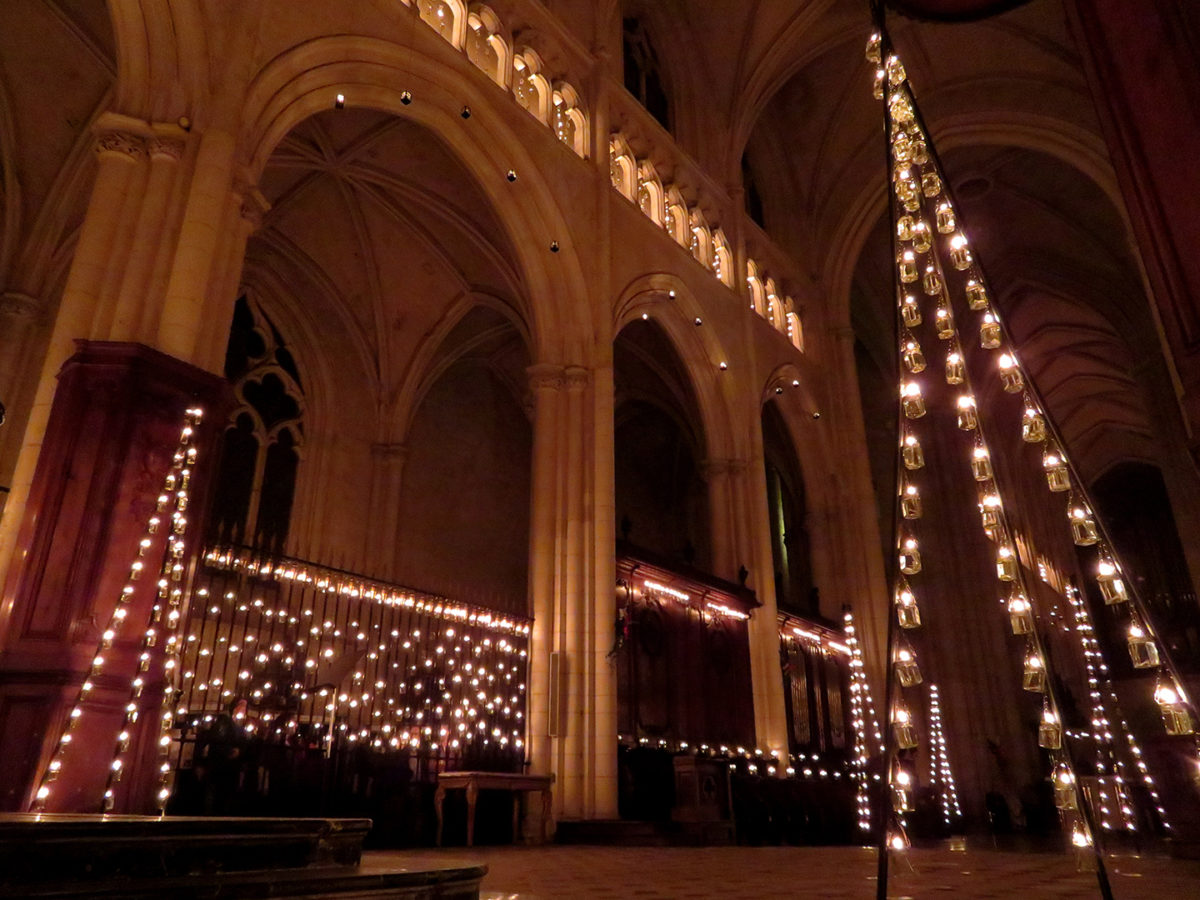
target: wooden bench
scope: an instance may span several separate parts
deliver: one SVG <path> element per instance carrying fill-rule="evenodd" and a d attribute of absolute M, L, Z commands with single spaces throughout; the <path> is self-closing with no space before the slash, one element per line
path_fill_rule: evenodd
<path fill-rule="evenodd" d="M 467 847 L 473 846 L 475 811 L 479 790 L 501 790 L 513 793 L 513 828 L 514 844 L 521 840 L 520 793 L 541 792 L 542 804 L 539 832 L 539 843 L 545 843 L 548 823 L 552 812 L 552 793 L 553 775 L 529 775 L 525 774 L 471 771 L 456 771 L 438 773 L 438 785 L 434 799 L 437 818 L 437 846 L 442 846 L 443 828 L 443 803 L 447 791 L 461 789 L 465 791 L 467 806 Z"/>

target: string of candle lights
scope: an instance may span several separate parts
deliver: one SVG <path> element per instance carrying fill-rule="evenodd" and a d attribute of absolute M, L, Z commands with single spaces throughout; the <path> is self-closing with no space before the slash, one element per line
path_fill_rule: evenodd
<path fill-rule="evenodd" d="M 979 348 L 998 351 L 994 371 L 1003 391 L 1022 399 L 1021 439 L 1025 443 L 1042 449 L 1040 464 L 1050 493 L 1066 496 L 1064 518 L 1075 546 L 1094 549 L 1094 566 L 1087 572 L 1105 605 L 1127 610 L 1125 628 L 1133 667 L 1155 672 L 1154 695 L 1167 735 L 1192 737 L 1192 777 L 1200 782 L 1200 738 L 1195 729 L 1200 717 L 1173 657 L 1156 632 L 1148 607 L 1128 578 L 1103 521 L 1097 518 L 1084 481 L 1063 449 L 1065 442 L 1034 382 L 1018 358 L 1011 333 L 995 309 L 983 268 L 972 252 L 944 180 L 942 165 L 902 74 L 888 96 L 888 107 L 906 118 L 894 144 L 896 193 L 907 212 L 918 214 L 908 223 L 903 216 L 897 223 L 900 239 L 909 241 L 902 250 L 899 263 L 902 279 L 914 280 L 917 258 L 930 249 L 929 230 L 920 216 L 921 194 L 934 209 L 935 226 L 962 287 L 959 295 L 979 321 Z M 939 304 L 937 315 L 938 337 L 952 340 L 947 360 L 947 383 L 962 383 L 965 373 L 953 326 L 953 313 L 948 297 Z M 944 294 L 945 279 L 935 252 L 922 280 L 927 294 Z M 974 416 L 974 395 L 968 390 L 960 398 L 960 424 Z M 1018 611 L 1028 602 L 1026 597 L 1013 597 L 1012 604 Z M 879 98 L 884 78 L 876 71 L 876 94 Z M 907 166 L 910 176 L 898 177 Z"/>
<path fill-rule="evenodd" d="M 108 664 L 114 644 L 123 634 L 139 581 L 146 565 L 145 559 L 153 547 L 167 508 L 173 507 L 158 582 L 158 609 L 164 595 L 170 597 L 183 577 L 183 538 L 187 525 L 188 487 L 197 452 L 190 444 L 203 413 L 199 408 L 189 408 L 185 413 L 179 440 L 154 511 L 147 519 L 136 555 L 78 692 L 47 765 L 40 778 L 30 806 L 31 811 L 43 812 L 52 793 L 52 785 L 61 774 L 75 732 L 83 719 L 85 703 Z M 124 756 L 130 745 L 132 728 L 138 717 L 137 699 L 142 691 L 151 660 L 150 648 L 156 643 L 157 630 L 153 616 L 143 632 L 130 694 L 108 772 L 101 808 L 106 812 L 112 809 L 116 784 L 124 770 Z"/>
<path fill-rule="evenodd" d="M 927 413 L 918 375 L 928 367 L 914 329 L 924 321 L 916 288 L 935 306 L 932 324 L 937 339 L 948 343 L 943 376 L 949 385 L 962 386 L 955 403 L 957 426 L 971 438 L 970 470 L 978 488 L 981 520 L 986 536 L 996 544 L 996 572 L 999 582 L 1011 584 L 1010 605 L 1021 612 L 1020 623 L 1026 642 L 1021 686 L 1041 698 L 1042 713 L 1037 743 L 1048 751 L 1076 803 L 1058 805 L 1076 847 L 1094 847 L 1102 890 L 1106 888 L 1106 876 L 1094 842 L 1090 816 L 1082 805 L 1068 746 L 1063 744 L 1060 708 L 1046 673 L 1047 658 L 1018 560 L 963 355 L 946 276 L 938 250 L 946 251 L 953 269 L 968 273 L 963 289 L 969 307 L 980 312 L 979 346 L 986 351 L 1000 348 L 1003 334 L 981 277 L 975 277 L 974 260 L 934 160 L 930 139 L 921 125 L 902 64 L 889 48 L 879 11 L 879 31 L 868 41 L 867 58 L 877 66 L 875 95 L 884 101 L 890 190 L 889 202 L 896 267 L 900 384 L 901 443 L 897 471 L 897 540 L 900 572 L 894 592 L 898 623 L 911 629 L 920 624 L 920 614 L 909 583 L 902 578 L 920 573 L 923 565 L 911 521 L 920 518 L 922 511 L 914 474 L 925 465 L 912 424 Z M 889 627 L 888 651 L 894 677 L 900 688 L 921 683 L 912 646 Z M 900 750 L 916 746 L 915 731 L 902 700 L 892 705 L 889 679 L 889 710 L 895 724 L 895 744 Z M 906 808 L 905 790 L 911 775 L 892 766 L 889 752 L 891 814 Z M 902 827 L 885 823 L 891 834 L 885 845 L 897 850 L 908 846 Z M 1027 414 L 1025 424 L 1027 441 L 1045 422 Z M 880 882 L 886 882 L 886 854 L 880 852 Z M 1025 386 L 1015 378 L 1004 383 L 1005 390 L 1019 390 Z M 938 240 L 924 217 L 926 210 L 932 211 Z"/>
<path fill-rule="evenodd" d="M 875 711 L 865 671 L 865 666 L 850 607 L 843 608 L 843 630 L 849 651 L 851 711 L 853 735 L 851 773 L 856 782 L 856 804 L 858 827 L 864 833 L 871 829 L 871 821 L 869 760 L 876 752 L 872 747 L 872 736 L 876 746 L 882 751 L 884 740 Z"/>
<path fill-rule="evenodd" d="M 928 759 L 929 784 L 937 786 L 944 825 L 949 828 L 962 817 L 956 785 L 950 764 L 942 720 L 939 691 L 936 684 L 928 684 L 929 738 L 931 749 Z"/>
<path fill-rule="evenodd" d="M 947 246 L 953 268 L 967 271 L 975 263 L 930 152 L 930 141 L 916 119 L 915 104 L 907 88 L 902 66 L 897 59 L 888 78 L 887 107 L 890 131 L 893 194 L 900 213 L 896 218 L 895 241 L 899 244 L 897 274 L 901 285 L 917 282 L 919 266 L 921 291 L 935 305 L 934 328 L 938 339 L 947 342 L 945 377 L 948 384 L 961 387 L 955 405 L 957 427 L 968 435 L 970 472 L 978 490 L 981 521 L 986 536 L 995 543 L 997 580 L 1012 586 L 1008 604 L 1029 612 L 1021 687 L 1042 697 L 1038 743 L 1053 756 L 1055 771 L 1067 773 L 1075 790 L 1079 789 L 1067 748 L 1063 746 L 1060 707 L 1047 674 L 1047 656 L 1036 623 L 1036 614 L 1016 552 L 967 368 L 962 357 L 962 346 L 938 245 Z M 903 414 L 911 420 L 926 414 L 919 383 L 913 377 L 927 367 L 910 329 L 901 353 L 902 377 L 909 377 Z M 982 279 L 973 278 L 968 305 L 984 312 L 979 334 L 979 348 L 992 351 L 1000 346 L 999 320 L 990 306 Z M 1076 805 L 1059 808 L 1077 847 L 1092 845 L 1091 829 Z M 901 571 L 910 576 L 921 569 L 914 548 L 901 557 Z M 924 218 L 926 208 L 933 205 L 940 239 L 934 242 Z M 912 482 L 906 481 L 901 488 L 901 514 L 906 520 L 917 517 L 903 504 Z M 912 652 L 902 645 L 894 651 L 903 667 Z M 920 683 L 902 669 L 897 673 L 902 685 Z M 900 304 L 902 308 L 920 311 L 917 299 Z"/>

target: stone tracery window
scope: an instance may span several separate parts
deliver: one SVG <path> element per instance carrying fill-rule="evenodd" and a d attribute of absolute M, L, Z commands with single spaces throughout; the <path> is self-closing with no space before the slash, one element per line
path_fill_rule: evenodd
<path fill-rule="evenodd" d="M 732 255 L 726 238 L 721 228 L 715 228 L 712 233 L 712 267 L 718 279 L 728 287 L 733 287 L 733 268 Z"/>
<path fill-rule="evenodd" d="M 568 83 L 560 83 L 553 92 L 554 126 L 556 136 L 580 157 L 586 156 L 586 119 L 581 109 L 577 92 Z"/>
<path fill-rule="evenodd" d="M 231 383 L 237 403 L 222 441 L 209 537 L 219 543 L 248 544 L 273 554 L 282 553 L 288 533 L 303 435 L 304 394 L 295 361 L 276 328 L 246 295 L 237 301 L 225 362 L 225 374 Z"/>
<path fill-rule="evenodd" d="M 610 160 L 610 177 L 612 185 L 617 191 L 631 201 L 636 202 L 636 169 L 632 153 L 623 140 L 615 134 L 610 140 L 609 150 Z"/>
<path fill-rule="evenodd" d="M 665 222 L 666 211 L 663 187 L 654 167 L 649 161 L 642 161 L 638 168 L 638 180 L 637 203 L 642 212 L 658 225 L 663 226 Z"/>
<path fill-rule="evenodd" d="M 465 12 L 461 0 L 418 0 L 418 11 L 421 18 L 425 22 L 455 47 L 462 47 L 464 34 Z"/>
<path fill-rule="evenodd" d="M 542 67 L 540 59 L 532 50 L 526 48 L 514 55 L 513 92 L 521 106 L 537 119 L 545 124 L 550 124 L 550 99 L 551 93 L 549 83 L 541 72 Z"/>
<path fill-rule="evenodd" d="M 623 21 L 623 63 L 625 87 L 664 128 L 671 130 L 671 110 L 658 59 L 647 33 L 640 20 L 626 17 Z"/>
<path fill-rule="evenodd" d="M 672 187 L 667 193 L 666 208 L 666 214 L 664 226 L 675 242 L 686 248 L 690 246 L 691 236 L 689 229 L 689 216 L 687 208 L 680 193 L 676 188 Z"/>
<path fill-rule="evenodd" d="M 698 210 L 694 210 L 689 217 L 689 228 L 690 232 L 689 249 L 694 259 L 707 268 L 712 268 L 711 243 L 711 237 L 704 215 Z"/>
<path fill-rule="evenodd" d="M 501 26 L 498 18 L 488 6 L 476 5 L 467 17 L 466 48 L 468 59 L 501 86 L 505 86 L 511 52 L 510 47 L 501 35 Z"/>
<path fill-rule="evenodd" d="M 751 307 L 757 314 L 766 317 L 766 298 L 763 284 L 758 267 L 754 260 L 747 260 L 747 283 L 751 299 Z"/>

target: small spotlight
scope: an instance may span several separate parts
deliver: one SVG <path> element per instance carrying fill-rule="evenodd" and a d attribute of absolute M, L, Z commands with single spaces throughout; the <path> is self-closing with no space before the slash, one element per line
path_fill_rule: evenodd
<path fill-rule="evenodd" d="M 559 252 L 560 247 L 558 241 L 552 241 L 549 246 L 550 251 L 554 253 Z"/>
<path fill-rule="evenodd" d="M 704 323 L 703 322 L 701 317 L 697 317 L 694 319 L 694 323 L 696 326 L 700 326 Z"/>
<path fill-rule="evenodd" d="M 514 169 L 509 169 L 506 175 L 507 180 L 511 183 L 517 181 L 517 174 Z"/>
<path fill-rule="evenodd" d="M 821 415 L 822 414 L 818 411 L 813 411 L 812 416 L 814 420 L 820 419 Z"/>
<path fill-rule="evenodd" d="M 676 293 L 674 289 L 672 289 L 668 291 L 668 295 L 669 299 L 675 299 L 676 295 Z"/>
<path fill-rule="evenodd" d="M 345 98 L 344 94 L 338 93 L 335 98 L 334 108 L 340 110 L 344 108 L 345 104 Z"/>
<path fill-rule="evenodd" d="M 799 387 L 801 382 L 797 379 L 792 381 L 792 386 L 795 387 Z"/>
<path fill-rule="evenodd" d="M 469 106 L 463 105 L 462 109 L 460 114 L 463 119 L 469 119 L 471 116 L 471 110 Z"/>
<path fill-rule="evenodd" d="M 413 99 L 411 92 L 405 89 L 400 96 L 400 100 L 403 105 L 410 105 Z"/>
<path fill-rule="evenodd" d="M 725 371 L 728 367 L 726 362 L 722 360 L 719 364 L 719 366 L 720 370 Z"/>
<path fill-rule="evenodd" d="M 644 321 L 649 319 L 649 317 L 648 313 L 642 313 L 641 317 Z"/>
<path fill-rule="evenodd" d="M 780 385 L 775 388 L 775 392 L 777 395 L 783 393 L 783 389 Z"/>

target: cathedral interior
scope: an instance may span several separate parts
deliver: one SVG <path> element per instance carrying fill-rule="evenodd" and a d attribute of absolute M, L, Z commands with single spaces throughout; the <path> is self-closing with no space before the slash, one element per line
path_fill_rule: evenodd
<path fill-rule="evenodd" d="M 443 796 L 455 772 L 511 776 L 516 791 L 543 789 L 543 807 L 497 790 L 478 794 L 481 839 L 581 838 L 634 822 L 712 842 L 742 843 L 855 844 L 1002 832 L 1113 848 L 1144 840 L 1200 849 L 1200 749 L 1193 693 L 1200 684 L 1200 456 L 1200 219 L 1199 12 L 1172 0 L 718 0 L 381 0 L 299 4 L 270 0 L 8 0 L 0 16 L 0 808 L 7 813 L 370 818 L 381 846 L 430 846 L 442 838 Z M 912 248 L 928 263 L 921 312 L 904 308 Z M 474 787 L 466 810 L 446 799 L 448 828 L 477 827 Z M 1021 366 L 996 380 L 990 346 Z M 982 308 L 1001 337 L 971 331 Z"/>

